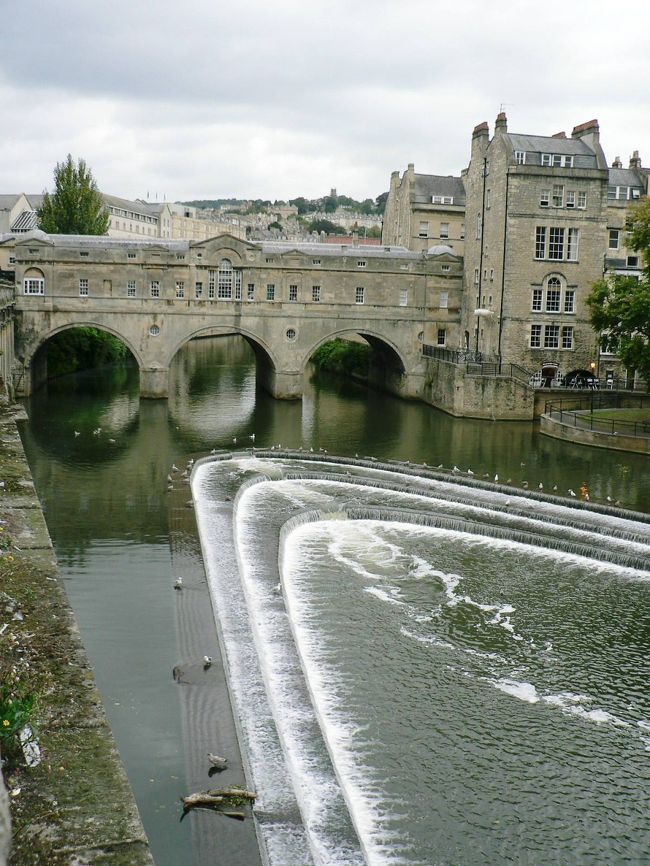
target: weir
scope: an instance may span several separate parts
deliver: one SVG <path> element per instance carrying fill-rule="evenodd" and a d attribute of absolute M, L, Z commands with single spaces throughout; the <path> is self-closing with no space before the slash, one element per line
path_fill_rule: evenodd
<path fill-rule="evenodd" d="M 407 528 L 433 532 L 431 539 L 469 541 L 468 556 L 491 559 L 496 549 L 506 558 L 526 559 L 537 574 L 562 557 L 569 571 L 591 568 L 594 575 L 611 567 L 635 581 L 648 581 L 650 561 L 650 530 L 647 517 L 626 510 L 568 502 L 540 492 L 529 492 L 416 466 L 272 449 L 218 454 L 196 463 L 192 483 L 212 595 L 227 658 L 233 701 L 240 719 L 242 743 L 253 782 L 262 793 L 258 821 L 262 850 L 272 866 L 312 862 L 316 864 L 387 863 L 399 852 L 400 862 L 415 863 L 421 841 L 411 839 L 409 820 L 399 815 L 385 816 L 386 802 L 375 781 L 365 778 L 350 750 L 376 751 L 353 726 L 345 735 L 332 724 L 332 712 L 341 713 L 345 705 L 326 690 L 305 635 L 320 616 L 300 614 L 312 591 L 293 581 L 297 561 L 313 583 L 320 558 L 312 563 L 309 538 L 319 539 L 323 531 L 351 539 L 344 527 L 358 525 L 362 537 L 368 526 Z M 443 577 L 450 611 L 461 605 L 492 619 L 484 623 L 536 652 L 534 642 L 521 637 L 510 621 L 516 608 L 497 600 L 479 603 L 454 590 L 463 575 Z M 508 676 L 487 678 L 499 692 L 533 695 L 535 703 L 546 699 L 542 690 L 510 685 Z M 583 697 L 557 699 L 568 714 L 580 715 Z M 379 585 L 373 592 L 376 598 L 400 606 L 405 602 Z M 452 642 L 422 635 L 424 645 L 453 647 Z M 285 835 L 279 852 L 280 826 L 292 826 L 291 840 Z M 298 536 L 309 545 L 297 556 L 294 541 Z M 374 567 L 368 563 L 362 569 L 366 581 Z M 232 554 L 228 552 L 232 532 L 235 540 Z M 232 516 L 227 502 L 235 496 Z M 296 796 L 286 799 L 288 787 Z"/>

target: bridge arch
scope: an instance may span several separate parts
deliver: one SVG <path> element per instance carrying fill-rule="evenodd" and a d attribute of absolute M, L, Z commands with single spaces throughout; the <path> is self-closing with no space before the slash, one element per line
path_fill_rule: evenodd
<path fill-rule="evenodd" d="M 277 355 L 271 348 L 266 340 L 247 328 L 228 326 L 202 326 L 185 335 L 175 343 L 168 357 L 167 368 L 179 351 L 187 344 L 194 339 L 213 336 L 241 336 L 249 345 L 255 354 L 257 371 L 257 381 L 263 388 L 272 394 L 276 393 L 276 375 L 279 367 Z"/>
<path fill-rule="evenodd" d="M 348 327 L 337 329 L 318 339 L 304 355 L 302 360 L 301 369 L 304 374 L 310 359 L 320 346 L 332 340 L 353 335 L 362 337 L 372 349 L 368 378 L 369 384 L 397 395 L 402 395 L 409 371 L 401 350 L 391 339 L 376 331 L 364 327 L 356 328 Z"/>
<path fill-rule="evenodd" d="M 304 370 L 313 354 L 321 345 L 332 340 L 352 335 L 357 335 L 363 338 L 370 345 L 372 349 L 380 354 L 384 354 L 394 368 L 402 374 L 407 373 L 407 367 L 399 347 L 389 338 L 375 331 L 365 328 L 349 328 L 337 329 L 320 338 L 304 353 L 300 369 Z"/>
<path fill-rule="evenodd" d="M 142 357 L 129 338 L 119 331 L 109 326 L 92 321 L 73 321 L 53 328 L 41 334 L 32 342 L 24 345 L 24 354 L 21 359 L 24 373 L 22 387 L 22 393 L 29 394 L 47 380 L 47 357 L 46 353 L 47 345 L 57 335 L 66 331 L 82 328 L 90 328 L 110 334 L 126 346 L 141 372 L 144 366 Z"/>

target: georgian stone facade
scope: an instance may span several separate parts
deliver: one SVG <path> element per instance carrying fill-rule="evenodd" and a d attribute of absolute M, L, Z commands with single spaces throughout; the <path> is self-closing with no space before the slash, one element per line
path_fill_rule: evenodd
<path fill-rule="evenodd" d="M 393 172 L 384 223 L 384 238 L 420 250 L 435 234 L 435 218 L 445 226 L 462 225 L 462 237 L 435 240 L 455 246 L 454 252 L 464 255 L 464 280 L 459 347 L 477 351 L 487 358 L 499 356 L 547 379 L 584 369 L 604 377 L 619 372 L 613 356 L 602 350 L 600 337 L 592 330 L 585 301 L 593 285 L 605 272 L 639 276 L 641 263 L 637 254 L 625 248 L 625 218 L 627 205 L 647 193 L 649 175 L 635 151 L 626 170 L 617 158 L 610 169 L 599 142 L 599 128 L 596 120 L 575 127 L 569 138 L 564 132 L 551 136 L 523 135 L 508 132 L 506 115 L 498 115 L 491 139 L 487 122 L 479 124 L 473 131 L 470 163 L 459 179 L 416 174 L 410 164 L 401 181 L 397 172 Z M 453 198 L 453 206 L 435 205 L 434 188 L 442 200 L 446 182 L 447 202 L 452 201 L 452 183 L 464 192 Z"/>

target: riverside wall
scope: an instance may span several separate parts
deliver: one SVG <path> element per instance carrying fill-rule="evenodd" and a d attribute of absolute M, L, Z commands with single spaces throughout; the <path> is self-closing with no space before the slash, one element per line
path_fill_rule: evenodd
<path fill-rule="evenodd" d="M 0 620 L 9 624 L 0 636 L 0 659 L 3 665 L 17 667 L 38 698 L 35 722 L 41 761 L 33 767 L 20 762 L 3 767 L 4 781 L 9 792 L 12 827 L 11 852 L 7 862 L 13 866 L 128 866 L 153 866 L 153 861 L 129 783 L 117 752 L 76 623 L 59 576 L 53 549 L 16 426 L 23 410 L 0 405 L 0 500 L 2 504 L 2 544 L 0 548 Z M 8 844 L 3 794 L 0 790 L 0 865 Z"/>

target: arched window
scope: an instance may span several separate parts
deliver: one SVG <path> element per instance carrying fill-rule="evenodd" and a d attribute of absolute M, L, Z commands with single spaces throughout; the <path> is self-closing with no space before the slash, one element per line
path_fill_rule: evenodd
<path fill-rule="evenodd" d="M 44 295 L 44 277 L 42 272 L 39 269 L 31 268 L 26 271 L 23 281 L 24 291 L 24 295 Z"/>
<path fill-rule="evenodd" d="M 229 259 L 225 258 L 220 261 L 217 272 L 217 298 L 230 300 L 234 298 L 236 300 L 241 300 L 242 275 L 241 270 L 235 269 Z"/>

